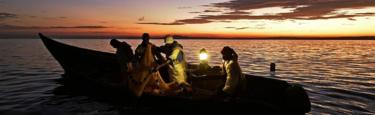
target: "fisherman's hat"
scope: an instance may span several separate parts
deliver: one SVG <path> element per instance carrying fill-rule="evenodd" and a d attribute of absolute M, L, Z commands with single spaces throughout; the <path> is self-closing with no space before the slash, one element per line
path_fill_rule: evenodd
<path fill-rule="evenodd" d="M 169 35 L 165 38 L 165 44 L 171 44 L 175 41 L 174 40 L 173 36 Z"/>

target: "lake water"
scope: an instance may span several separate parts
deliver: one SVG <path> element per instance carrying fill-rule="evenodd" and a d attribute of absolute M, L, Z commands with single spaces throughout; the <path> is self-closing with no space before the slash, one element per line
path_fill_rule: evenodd
<path fill-rule="evenodd" d="M 224 45 L 233 47 L 238 54 L 241 68 L 244 73 L 263 76 L 269 76 L 269 63 L 274 62 L 277 66 L 277 79 L 285 80 L 291 83 L 297 83 L 302 85 L 307 91 L 312 103 L 312 111 L 308 114 L 375 114 L 375 41 L 345 40 L 328 40 L 324 41 L 312 40 L 201 40 L 178 40 L 184 47 L 188 62 L 194 63 L 198 63 L 198 53 L 201 48 L 207 49 L 210 55 L 209 62 L 212 65 L 219 65 L 221 61 L 220 51 Z M 115 105 L 96 100 L 86 96 L 60 95 L 55 95 L 53 91 L 62 85 L 55 81 L 60 78 L 64 71 L 43 45 L 40 39 L 0 39 L 0 113 L 15 114 L 96 114 L 117 114 L 121 113 L 120 108 Z M 58 41 L 86 48 L 109 52 L 114 52 L 114 49 L 108 45 L 109 40 L 103 39 L 58 39 Z M 140 41 L 138 40 L 124 40 L 131 44 L 133 50 Z M 162 40 L 152 40 L 152 42 L 158 45 L 162 45 Z"/>

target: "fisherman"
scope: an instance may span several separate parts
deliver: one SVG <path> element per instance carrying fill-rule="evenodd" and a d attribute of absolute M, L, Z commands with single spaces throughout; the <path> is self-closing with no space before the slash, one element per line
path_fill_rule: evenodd
<path fill-rule="evenodd" d="M 223 93 L 226 95 L 234 95 L 239 87 L 240 80 L 242 76 L 242 72 L 238 62 L 238 56 L 236 52 L 231 48 L 227 46 L 225 46 L 221 51 L 221 52 L 223 59 L 223 70 L 226 76 L 226 80 L 225 85 L 222 90 L 222 94 Z"/>
<path fill-rule="evenodd" d="M 173 79 L 172 81 L 176 82 L 181 88 L 182 90 L 191 91 L 190 85 L 187 81 L 186 69 L 187 64 L 185 58 L 184 52 L 182 51 L 183 49 L 182 45 L 178 43 L 178 42 L 174 40 L 173 36 L 169 35 L 167 35 L 164 40 L 165 44 L 166 45 L 162 46 L 163 51 L 166 55 L 168 61 L 167 61 L 169 69 L 168 68 L 169 76 Z"/>
<path fill-rule="evenodd" d="M 116 56 L 118 61 L 120 65 L 120 75 L 118 79 L 123 82 L 125 86 L 127 85 L 128 81 L 129 73 L 133 71 L 131 60 L 132 61 L 133 54 L 134 55 L 130 45 L 125 42 L 120 42 L 119 40 L 115 39 L 111 39 L 110 44 L 113 48 L 116 48 Z"/>
<path fill-rule="evenodd" d="M 151 45 L 152 53 L 152 57 L 158 65 L 159 65 L 166 62 L 167 61 L 161 54 L 162 50 L 161 48 L 156 46 L 149 41 L 150 37 L 148 33 L 144 33 L 142 36 L 142 43 L 138 45 L 138 46 L 135 51 L 135 58 L 134 62 L 137 62 L 137 65 L 144 56 L 147 45 Z M 159 68 L 160 75 L 162 76 L 163 80 L 169 83 L 170 81 L 171 83 L 171 79 L 168 73 L 168 67 L 166 66 Z"/>
<path fill-rule="evenodd" d="M 140 60 L 139 59 L 139 63 L 136 67 L 132 73 L 131 78 L 129 84 L 129 88 L 133 93 L 136 97 L 142 96 L 143 92 L 144 93 L 152 95 L 168 95 L 168 93 L 172 90 L 170 86 L 174 86 L 166 83 L 162 78 L 158 70 L 158 65 L 155 61 L 154 58 L 154 54 L 152 53 L 152 49 L 153 45 L 149 44 L 143 49 L 145 49 Z"/>
<path fill-rule="evenodd" d="M 149 41 L 150 37 L 148 33 L 143 33 L 142 38 L 142 43 L 138 45 L 135 51 L 135 58 L 138 63 L 141 61 L 144 56 L 145 52 L 146 49 L 148 45 L 151 45 L 152 55 L 153 59 L 159 64 L 163 63 L 165 60 L 165 59 L 161 54 L 160 48 L 156 46 L 150 42 Z"/>
<path fill-rule="evenodd" d="M 149 34 L 145 32 L 142 36 L 142 43 L 136 48 L 135 52 L 135 56 L 134 56 L 136 64 L 133 70 L 129 79 L 128 85 L 129 89 L 134 95 L 138 97 L 143 95 L 142 94 L 144 93 L 152 95 L 170 95 L 174 93 L 173 91 L 178 87 L 174 84 L 176 83 L 171 83 L 169 84 L 165 82 L 161 76 L 159 71 L 162 66 L 158 65 L 160 64 L 155 61 L 162 61 L 162 63 L 165 59 L 161 56 L 160 52 L 160 48 L 149 42 Z"/>

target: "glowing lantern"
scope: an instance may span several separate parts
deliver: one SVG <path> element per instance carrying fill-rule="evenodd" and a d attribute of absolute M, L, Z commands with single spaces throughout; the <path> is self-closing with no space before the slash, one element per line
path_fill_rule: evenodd
<path fill-rule="evenodd" d="M 208 56 L 207 52 L 204 48 L 200 50 L 199 59 L 202 61 L 207 60 Z"/>
<path fill-rule="evenodd" d="M 208 61 L 208 53 L 207 52 L 204 48 L 200 50 L 199 58 L 200 60 L 199 69 L 202 70 L 207 70 L 209 68 Z"/>

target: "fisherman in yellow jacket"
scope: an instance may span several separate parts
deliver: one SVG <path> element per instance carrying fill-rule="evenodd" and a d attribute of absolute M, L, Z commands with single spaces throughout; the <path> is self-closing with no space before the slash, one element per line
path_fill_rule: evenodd
<path fill-rule="evenodd" d="M 166 56 L 170 62 L 169 67 L 169 76 L 171 76 L 173 80 L 177 82 L 178 84 L 189 85 L 186 80 L 187 80 L 186 69 L 186 62 L 184 52 L 182 51 L 183 49 L 182 45 L 175 41 L 172 36 L 171 37 L 170 35 L 165 38 L 165 46 L 167 50 L 165 51 L 166 55 Z"/>

